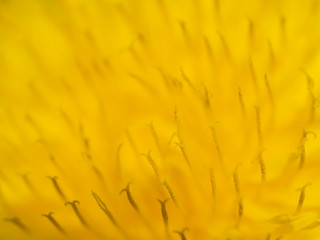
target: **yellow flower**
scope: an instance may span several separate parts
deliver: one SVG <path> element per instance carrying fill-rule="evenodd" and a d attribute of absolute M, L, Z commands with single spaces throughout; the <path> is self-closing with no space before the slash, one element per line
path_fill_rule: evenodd
<path fill-rule="evenodd" d="M 195 240 L 317 239 L 320 234 L 319 206 L 320 202 L 319 166 L 319 117 L 317 109 L 320 90 L 319 73 L 320 12 L 317 0 L 298 1 L 280 0 L 225 0 L 188 0 L 180 1 L 158 0 L 18 0 L 1 0 L 0 5 L 0 156 L 1 160 L 0 193 L 0 239 L 182 239 Z"/>

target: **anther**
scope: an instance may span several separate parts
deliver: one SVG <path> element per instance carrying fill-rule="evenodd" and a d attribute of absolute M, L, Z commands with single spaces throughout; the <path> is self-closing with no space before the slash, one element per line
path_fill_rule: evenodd
<path fill-rule="evenodd" d="M 51 212 L 47 214 L 42 214 L 42 216 L 46 217 L 57 229 L 59 231 L 63 234 L 66 234 L 65 230 L 61 227 L 59 223 L 56 221 L 52 215 L 55 213 Z"/>
<path fill-rule="evenodd" d="M 79 206 L 80 202 L 76 200 L 75 200 L 71 202 L 67 202 L 66 201 L 65 206 L 70 205 L 71 205 L 71 206 L 73 209 L 78 218 L 83 225 L 83 226 L 88 227 L 88 225 L 81 214 L 76 204 L 78 204 Z"/>
<path fill-rule="evenodd" d="M 142 156 L 144 156 L 148 161 L 153 169 L 158 180 L 160 180 L 160 177 L 158 168 L 155 162 L 154 161 L 151 156 L 151 150 L 147 153 L 149 154 L 142 154 Z"/>
<path fill-rule="evenodd" d="M 54 187 L 58 193 L 60 197 L 61 197 L 63 201 L 66 201 L 66 198 L 60 187 L 57 182 L 58 177 L 56 176 L 50 177 L 52 176 L 47 176 L 50 180 L 51 178 L 52 184 L 53 182 Z"/>
<path fill-rule="evenodd" d="M 166 199 L 162 201 L 163 200 L 157 199 L 161 206 L 161 210 L 163 221 L 167 232 L 168 234 L 168 216 L 166 208 L 166 202 L 170 199 Z"/>
<path fill-rule="evenodd" d="M 30 234 L 30 230 L 23 224 L 19 218 L 15 217 L 13 218 L 4 218 L 4 221 L 7 221 L 12 223 L 20 229 L 26 233 Z"/>
<path fill-rule="evenodd" d="M 256 118 L 257 130 L 257 134 L 259 142 L 259 145 L 261 148 L 262 144 L 262 139 L 261 122 L 260 107 L 258 106 L 255 107 L 256 113 Z"/>
<path fill-rule="evenodd" d="M 185 228 L 180 231 L 174 231 L 174 233 L 178 234 L 181 238 L 181 240 L 187 240 L 186 235 L 185 237 L 185 232 L 188 231 L 188 228 Z"/>
<path fill-rule="evenodd" d="M 298 203 L 296 210 L 296 214 L 298 214 L 300 211 L 303 205 L 305 198 L 305 191 L 306 187 L 310 186 L 311 184 L 312 183 L 309 183 L 305 184 L 300 190 L 299 188 L 300 194 L 300 195 Z"/>
<path fill-rule="evenodd" d="M 134 209 L 134 210 L 140 214 L 140 210 L 138 206 L 134 200 L 131 193 L 130 189 L 130 185 L 133 183 L 130 182 L 126 185 L 128 186 L 120 191 L 120 195 L 124 192 L 126 192 L 127 197 L 130 204 Z"/>

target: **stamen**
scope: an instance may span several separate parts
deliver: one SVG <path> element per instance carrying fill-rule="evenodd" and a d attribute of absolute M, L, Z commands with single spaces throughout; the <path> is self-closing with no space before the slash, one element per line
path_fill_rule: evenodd
<path fill-rule="evenodd" d="M 170 199 L 166 199 L 162 201 L 163 200 L 157 199 L 161 206 L 161 211 L 163 220 L 166 230 L 167 234 L 168 232 L 168 216 L 166 208 L 166 204 L 165 206 L 166 202 Z"/>
<path fill-rule="evenodd" d="M 72 132 L 74 130 L 74 126 L 71 120 L 65 111 L 61 108 L 60 109 L 60 113 L 62 117 L 65 121 Z"/>
<path fill-rule="evenodd" d="M 253 46 L 254 38 L 254 24 L 251 18 L 248 17 L 249 26 L 248 30 L 248 34 L 250 43 L 250 46 Z"/>
<path fill-rule="evenodd" d="M 306 157 L 305 148 L 305 144 L 303 144 L 305 143 L 301 144 L 300 149 L 300 157 L 298 169 L 301 170 L 303 167 L 305 163 L 305 155 Z"/>
<path fill-rule="evenodd" d="M 127 72 L 128 75 L 143 87 L 151 93 L 154 94 L 156 94 L 156 91 L 152 85 L 146 80 L 139 76 L 129 72 Z M 133 49 L 134 48 L 130 49 L 133 50 Z"/>
<path fill-rule="evenodd" d="M 126 135 L 129 142 L 134 152 L 137 157 L 138 159 L 139 157 L 139 153 L 134 141 L 133 140 L 130 133 L 128 129 L 126 129 Z"/>
<path fill-rule="evenodd" d="M 222 44 L 224 50 L 227 58 L 228 58 L 229 62 L 231 60 L 231 56 L 229 48 L 224 36 L 219 32 L 218 33 L 218 34 L 220 38 L 220 40 Z"/>
<path fill-rule="evenodd" d="M 89 154 L 90 152 L 90 144 L 89 140 L 85 134 L 84 129 L 84 127 L 82 123 L 80 125 L 79 131 L 80 129 L 80 135 L 84 145 L 86 153 Z M 89 159 L 91 160 L 90 157 Z"/>
<path fill-rule="evenodd" d="M 258 86 L 256 73 L 255 71 L 251 57 L 249 59 L 249 66 L 250 72 L 254 86 L 256 90 L 258 90 Z"/>
<path fill-rule="evenodd" d="M 298 214 L 300 211 L 303 205 L 305 198 L 305 191 L 306 187 L 310 186 L 311 184 L 312 183 L 309 183 L 305 184 L 300 190 L 299 188 L 300 192 L 300 195 L 298 203 L 296 210 L 296 214 Z"/>
<path fill-rule="evenodd" d="M 222 161 L 223 163 L 223 158 L 222 153 L 219 142 L 216 131 L 215 127 L 212 126 L 208 128 L 211 130 L 211 131 L 213 139 L 216 149 L 218 156 L 221 162 Z"/>
<path fill-rule="evenodd" d="M 103 174 L 102 173 L 92 162 L 91 166 L 93 170 L 93 171 L 97 177 L 103 184 L 105 183 Z"/>
<path fill-rule="evenodd" d="M 243 99 L 243 98 L 242 92 L 239 86 L 238 89 L 238 95 L 241 108 L 242 114 L 244 117 L 246 114 L 245 107 Z"/>
<path fill-rule="evenodd" d="M 172 134 L 167 144 L 170 145 L 172 142 L 175 136 L 177 136 L 177 133 L 176 132 L 172 133 Z"/>
<path fill-rule="evenodd" d="M 187 164 L 191 171 L 193 171 L 190 160 L 186 152 L 184 147 L 183 146 L 181 142 L 179 143 L 181 144 L 177 143 L 176 143 L 178 147 L 179 147 L 184 158 Z"/>
<path fill-rule="evenodd" d="M 124 192 L 126 192 L 128 200 L 131 205 L 134 209 L 134 210 L 140 214 L 140 211 L 138 206 L 134 200 L 131 193 L 130 189 L 130 185 L 133 183 L 130 182 L 126 185 L 128 186 L 120 191 L 120 195 Z"/>
<path fill-rule="evenodd" d="M 112 224 L 118 228 L 119 228 L 119 226 L 115 219 L 108 208 L 107 207 L 106 205 L 95 192 L 92 191 L 92 194 L 98 205 L 104 213 L 105 213 L 112 223 Z"/>
<path fill-rule="evenodd" d="M 218 18 L 220 15 L 220 0 L 214 0 L 214 4 L 215 12 Z"/>
<path fill-rule="evenodd" d="M 274 97 L 269 83 L 268 78 L 266 73 L 264 79 L 265 83 L 268 93 L 272 107 L 274 107 Z"/>
<path fill-rule="evenodd" d="M 269 55 L 270 61 L 269 59 L 269 64 L 271 68 L 273 68 L 275 63 L 275 56 L 272 44 L 270 40 L 271 39 L 268 39 Z"/>
<path fill-rule="evenodd" d="M 46 217 L 58 230 L 59 231 L 63 234 L 67 234 L 66 233 L 64 230 L 53 217 L 52 215 L 55 213 L 51 212 L 48 214 L 42 214 L 42 216 Z"/>
<path fill-rule="evenodd" d="M 181 238 L 181 240 L 187 240 L 187 239 L 184 233 L 189 230 L 187 229 L 189 228 L 185 228 L 180 231 L 174 231 L 174 233 L 177 233 Z"/>
<path fill-rule="evenodd" d="M 27 174 L 23 174 L 22 177 L 26 185 L 32 193 L 36 196 L 38 195 L 38 194 L 34 186 L 30 181 Z"/>
<path fill-rule="evenodd" d="M 315 113 L 316 108 L 319 106 L 319 101 L 315 96 L 313 92 L 314 85 L 315 85 L 314 81 L 310 76 L 304 69 L 300 69 L 303 74 L 305 75 L 307 79 L 308 89 L 310 95 L 311 101 L 310 117 L 310 121 L 311 123 L 314 119 Z"/>
<path fill-rule="evenodd" d="M 204 94 L 203 98 L 203 102 L 205 106 L 205 107 L 210 108 L 210 97 L 212 96 L 210 96 L 208 88 L 203 84 L 202 83 L 204 91 L 203 95 Z"/>
<path fill-rule="evenodd" d="M 164 187 L 167 189 L 167 190 L 170 196 L 170 197 L 174 203 L 179 209 L 180 207 L 173 191 L 171 187 L 166 180 L 163 182 Z"/>
<path fill-rule="evenodd" d="M 117 149 L 116 157 L 117 169 L 121 178 L 122 178 L 121 164 L 120 155 L 121 150 L 123 146 L 123 144 L 120 144 Z"/>
<path fill-rule="evenodd" d="M 62 199 L 64 201 L 66 201 L 66 198 L 60 187 L 57 182 L 58 177 L 56 176 L 50 177 L 52 176 L 46 176 L 50 179 L 51 179 L 52 182 L 55 188 L 59 195 Z"/>
<path fill-rule="evenodd" d="M 212 48 L 210 42 L 207 37 L 204 37 L 205 47 L 206 45 L 206 51 L 208 55 L 210 62 L 213 63 L 213 53 Z"/>
<path fill-rule="evenodd" d="M 194 93 L 194 94 L 198 96 L 198 92 L 197 92 L 196 88 L 187 76 L 181 66 L 180 70 L 181 74 L 183 80 L 187 83 Z"/>
<path fill-rule="evenodd" d="M 305 142 L 309 139 L 307 138 L 310 134 L 314 137 L 312 138 L 316 138 L 316 134 L 314 132 L 310 131 L 306 131 L 303 129 L 302 137 L 301 138 L 299 148 L 300 153 L 300 157 L 298 169 L 301 170 L 303 167 L 305 163 L 306 154 L 305 147 Z"/>
<path fill-rule="evenodd" d="M 142 154 L 148 161 L 153 169 L 158 180 L 160 180 L 160 177 L 158 168 L 156 164 L 152 158 L 151 155 L 151 150 L 147 153 L 149 154 Z"/>
<path fill-rule="evenodd" d="M 30 234 L 30 230 L 23 224 L 19 218 L 15 217 L 13 218 L 4 218 L 4 221 L 7 221 L 12 223 L 18 227 L 19 228 L 26 233 Z"/>
<path fill-rule="evenodd" d="M 255 107 L 256 111 L 256 116 L 257 132 L 259 143 L 260 148 L 262 145 L 262 140 L 261 125 L 260 107 L 258 106 Z"/>
<path fill-rule="evenodd" d="M 286 40 L 286 20 L 285 16 L 282 15 L 280 18 L 280 23 L 282 38 L 283 42 L 287 41 Z"/>
<path fill-rule="evenodd" d="M 319 107 L 319 101 L 315 96 L 313 93 L 313 92 L 310 93 L 311 97 L 311 103 L 310 118 L 310 122 L 313 122 L 315 115 L 316 108 Z"/>
<path fill-rule="evenodd" d="M 178 112 L 177 106 L 176 108 L 175 106 L 174 116 L 176 124 L 177 130 L 176 134 L 179 139 L 180 143 L 182 143 L 181 132 L 181 126 L 179 117 Z"/>
<path fill-rule="evenodd" d="M 238 227 L 243 216 L 243 201 L 242 197 L 241 197 L 238 202 L 238 221 L 237 225 Z"/>
<path fill-rule="evenodd" d="M 82 216 L 77 206 L 75 205 L 78 204 L 79 206 L 80 202 L 76 200 L 75 200 L 71 202 L 67 202 L 66 201 L 65 206 L 70 205 L 71 205 L 75 213 L 80 221 L 83 225 L 84 227 L 88 227 L 88 225 Z"/>
<path fill-rule="evenodd" d="M 163 79 L 166 86 L 169 91 L 170 89 L 170 85 L 169 80 L 163 69 L 159 67 L 155 67 L 155 68 L 160 74 L 162 78 Z"/>
<path fill-rule="evenodd" d="M 240 188 L 238 174 L 238 169 L 239 165 L 237 166 L 236 167 L 233 173 L 233 179 L 236 192 L 239 197 L 240 195 Z"/>
<path fill-rule="evenodd" d="M 214 176 L 213 168 L 210 168 L 209 171 L 210 178 L 211 188 L 212 195 L 214 202 L 216 199 L 216 184 Z"/>
<path fill-rule="evenodd" d="M 269 233 L 266 238 L 266 240 L 271 240 L 271 234 Z"/>
<path fill-rule="evenodd" d="M 259 162 L 261 174 L 261 181 L 264 182 L 265 182 L 266 178 L 266 173 L 265 162 L 262 156 L 262 152 L 264 151 L 260 151 L 259 155 L 258 156 L 257 161 Z"/>
<path fill-rule="evenodd" d="M 182 31 L 183 35 L 185 38 L 185 39 L 189 41 L 189 37 L 188 32 L 186 27 L 186 23 L 183 21 L 179 21 L 179 25 Z"/>
<path fill-rule="evenodd" d="M 163 155 L 162 148 L 161 148 L 159 139 L 157 134 L 153 125 L 153 121 L 151 121 L 151 122 L 148 126 L 150 127 L 151 133 L 154 139 L 158 150 L 161 155 Z"/>

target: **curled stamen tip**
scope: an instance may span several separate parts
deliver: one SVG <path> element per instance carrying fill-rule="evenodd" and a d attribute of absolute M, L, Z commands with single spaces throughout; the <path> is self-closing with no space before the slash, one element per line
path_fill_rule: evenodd
<path fill-rule="evenodd" d="M 47 217 L 51 217 L 54 213 L 55 212 L 50 212 L 47 214 L 42 214 L 41 216 Z"/>
<path fill-rule="evenodd" d="M 158 199 L 157 200 L 160 204 L 164 204 L 170 200 L 169 198 L 168 198 L 164 200 Z"/>
<path fill-rule="evenodd" d="M 308 187 L 312 186 L 312 184 L 313 183 L 309 182 L 307 183 L 301 187 L 296 190 L 297 191 L 301 192 L 302 191 L 303 191 Z"/>
<path fill-rule="evenodd" d="M 69 201 L 65 203 L 65 206 L 70 205 L 75 206 L 77 203 L 79 206 L 80 202 L 77 200 L 75 200 L 71 202 Z"/>
<path fill-rule="evenodd" d="M 52 180 L 54 180 L 58 179 L 58 176 L 45 176 L 48 178 Z"/>
<path fill-rule="evenodd" d="M 120 195 L 124 192 L 128 192 L 131 184 L 134 182 L 131 181 L 129 182 L 128 182 L 126 187 L 121 190 L 119 194 Z"/>
<path fill-rule="evenodd" d="M 181 231 L 175 230 L 173 232 L 179 235 L 180 235 L 181 239 L 182 240 L 186 240 L 187 239 L 184 233 L 187 231 L 189 231 L 189 229 L 187 228 L 183 228 Z"/>

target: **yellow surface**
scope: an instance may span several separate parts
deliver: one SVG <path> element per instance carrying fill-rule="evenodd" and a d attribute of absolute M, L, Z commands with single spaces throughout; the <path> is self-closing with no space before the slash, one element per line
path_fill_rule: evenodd
<path fill-rule="evenodd" d="M 320 6 L 318 0 L 59 0 L 1 0 L 0 8 L 0 239 L 11 240 L 38 239 L 130 239 L 143 240 L 164 239 L 212 240 L 319 239 L 320 169 L 320 118 L 318 110 L 320 89 Z M 50 213 L 64 231 L 65 235 L 47 218 L 41 215 Z M 65 201 L 80 201 L 76 206 L 81 218 Z M 131 181 L 130 192 L 119 194 Z M 162 210 L 158 200 L 169 199 Z M 57 176 L 56 184 L 47 176 Z M 21 225 L 17 225 L 12 218 L 18 218 Z M 183 236 L 177 232 L 186 229 Z"/>

